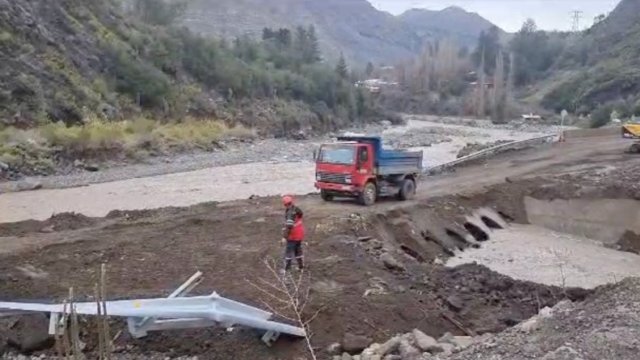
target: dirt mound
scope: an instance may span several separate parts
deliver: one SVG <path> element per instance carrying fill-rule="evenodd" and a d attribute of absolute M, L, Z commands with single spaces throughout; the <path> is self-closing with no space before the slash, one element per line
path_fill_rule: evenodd
<path fill-rule="evenodd" d="M 586 290 L 573 288 L 564 289 L 557 287 L 552 287 L 530 282 L 518 281 L 490 270 L 482 265 L 468 264 L 453 268 L 437 268 L 426 281 L 428 290 L 433 292 L 442 303 L 443 307 L 454 313 L 464 326 L 478 334 L 500 332 L 536 314 L 542 308 L 553 305 L 566 298 L 573 300 L 583 300 L 590 292 Z"/>
<path fill-rule="evenodd" d="M 617 243 L 616 249 L 629 252 L 640 254 L 640 236 L 634 232 L 630 231 L 626 231 Z"/>
<path fill-rule="evenodd" d="M 475 345 L 460 353 L 452 356 L 448 360 L 494 359 L 499 360 L 533 358 L 549 360 L 584 359 L 601 359 L 636 360 L 640 351 L 640 344 L 637 340 L 640 336 L 640 278 L 629 278 L 617 284 L 599 288 L 594 295 L 583 302 L 575 303 L 564 302 L 553 308 L 550 314 L 538 317 L 500 334 L 486 342 Z"/>
<path fill-rule="evenodd" d="M 487 143 L 469 143 L 462 149 L 457 153 L 457 158 L 459 158 L 490 148 L 494 146 L 500 145 L 512 142 L 511 140 L 498 140 L 498 141 Z"/>
<path fill-rule="evenodd" d="M 88 217 L 84 215 L 75 213 L 62 213 L 54 215 L 50 218 L 44 221 L 29 220 L 12 223 L 0 223 L 0 237 L 15 236 L 21 237 L 28 234 L 40 232 L 45 233 L 69 230 L 73 230 L 93 226 L 98 223 L 101 219 Z"/>

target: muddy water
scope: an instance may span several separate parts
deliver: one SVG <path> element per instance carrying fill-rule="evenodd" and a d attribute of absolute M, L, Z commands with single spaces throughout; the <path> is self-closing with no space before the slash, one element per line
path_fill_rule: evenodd
<path fill-rule="evenodd" d="M 498 272 L 520 280 L 525 280 L 550 285 L 589 288 L 622 280 L 626 277 L 637 276 L 640 272 L 640 256 L 631 253 L 618 251 L 606 248 L 599 242 L 575 235 L 560 233 L 533 225 L 523 225 L 513 224 L 508 229 L 492 231 L 489 241 L 484 242 L 479 249 L 469 249 L 449 259 L 446 265 L 452 267 L 463 264 L 476 262 Z"/>
<path fill-rule="evenodd" d="M 0 222 L 11 222 L 32 219 L 43 220 L 55 213 L 68 212 L 76 212 L 91 216 L 103 216 L 115 209 L 125 210 L 155 208 L 170 206 L 187 206 L 202 202 L 244 199 L 252 195 L 265 196 L 287 193 L 298 194 L 306 194 L 314 191 L 314 165 L 310 162 L 291 162 L 269 163 L 265 162 L 215 167 L 194 171 L 123 180 L 65 189 L 51 189 L 4 194 L 0 196 Z M 448 131 L 447 137 L 453 141 L 422 148 L 416 148 L 424 151 L 424 165 L 428 167 L 454 160 L 459 150 L 463 148 L 467 142 L 491 142 L 499 139 L 516 140 L 537 137 L 540 133 L 445 124 L 433 122 L 410 120 L 407 125 L 386 130 L 386 134 L 405 133 L 428 127 L 438 127 Z"/>

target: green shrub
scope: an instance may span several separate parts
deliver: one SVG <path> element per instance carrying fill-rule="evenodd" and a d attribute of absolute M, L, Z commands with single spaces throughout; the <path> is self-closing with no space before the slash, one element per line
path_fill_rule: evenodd
<path fill-rule="evenodd" d="M 611 115 L 614 110 L 614 106 L 610 104 L 606 104 L 597 108 L 596 110 L 592 112 L 590 126 L 593 128 L 599 128 L 604 126 L 611 121 Z"/>

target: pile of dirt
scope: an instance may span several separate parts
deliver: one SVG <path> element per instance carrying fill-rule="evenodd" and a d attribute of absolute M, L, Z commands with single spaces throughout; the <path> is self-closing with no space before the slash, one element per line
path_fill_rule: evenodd
<path fill-rule="evenodd" d="M 436 268 L 426 280 L 426 290 L 436 295 L 443 308 L 450 311 L 470 333 L 482 334 L 500 332 L 534 315 L 542 308 L 554 305 L 560 301 L 567 298 L 574 301 L 582 300 L 589 295 L 591 291 L 575 288 L 563 288 L 547 286 L 531 282 L 518 281 L 490 270 L 486 267 L 474 264 L 467 264 L 452 268 Z"/>
<path fill-rule="evenodd" d="M 16 236 L 19 237 L 38 232 L 43 233 L 47 233 L 70 230 L 75 230 L 96 225 L 101 221 L 99 218 L 88 217 L 84 215 L 76 213 L 62 213 L 55 214 L 50 218 L 44 221 L 29 220 L 12 223 L 0 223 L 0 237 Z"/>
<path fill-rule="evenodd" d="M 452 360 L 493 359 L 498 360 L 534 358 L 549 360 L 603 359 L 636 360 L 640 351 L 640 316 L 640 278 L 629 278 L 615 285 L 610 285 L 599 288 L 594 295 L 583 302 L 578 303 L 562 302 L 548 312 L 504 332 L 484 342 L 472 346 L 465 350 L 446 359 Z"/>
<path fill-rule="evenodd" d="M 626 231 L 620 239 L 617 244 L 617 249 L 623 251 L 631 252 L 636 254 L 640 254 L 640 235 L 634 232 L 630 231 Z"/>

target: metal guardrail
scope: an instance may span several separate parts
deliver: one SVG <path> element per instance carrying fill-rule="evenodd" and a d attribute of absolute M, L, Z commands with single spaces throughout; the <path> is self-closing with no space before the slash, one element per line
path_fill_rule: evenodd
<path fill-rule="evenodd" d="M 491 147 L 469 155 L 460 158 L 453 161 L 431 167 L 424 170 L 423 173 L 427 175 L 435 175 L 469 162 L 487 157 L 509 150 L 515 150 L 526 147 L 548 143 L 559 136 L 555 134 L 553 135 L 547 135 L 524 140 L 515 141 Z"/>

